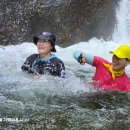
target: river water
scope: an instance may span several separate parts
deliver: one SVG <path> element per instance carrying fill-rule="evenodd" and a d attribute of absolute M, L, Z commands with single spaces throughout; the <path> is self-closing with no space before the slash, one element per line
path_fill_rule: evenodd
<path fill-rule="evenodd" d="M 57 51 L 56 55 L 65 62 L 66 70 L 66 78 L 64 79 L 48 76 L 44 76 L 39 80 L 27 74 L 22 72 L 20 68 L 23 63 L 28 56 L 34 53 L 38 53 L 35 45 L 31 43 L 23 43 L 19 45 L 3 47 L 2 45 L 0 48 L 0 129 L 3 130 L 58 130 L 126 130 L 130 130 L 130 94 L 125 92 L 119 92 L 115 91 L 111 92 L 104 92 L 100 90 L 95 90 L 91 84 L 93 75 L 96 69 L 88 65 L 82 66 L 74 60 L 73 56 L 73 52 L 78 49 L 79 50 L 100 56 L 110 61 L 111 61 L 111 54 L 108 53 L 109 51 L 114 49 L 120 45 L 120 44 L 125 43 L 130 45 L 129 40 L 130 27 L 129 18 L 129 12 L 130 0 L 122 0 L 117 11 L 117 25 L 114 32 L 112 41 L 107 41 L 107 42 L 102 39 L 93 38 L 87 42 L 83 42 L 64 48 L 56 46 Z M 130 67 L 126 67 L 126 72 L 130 78 Z"/>

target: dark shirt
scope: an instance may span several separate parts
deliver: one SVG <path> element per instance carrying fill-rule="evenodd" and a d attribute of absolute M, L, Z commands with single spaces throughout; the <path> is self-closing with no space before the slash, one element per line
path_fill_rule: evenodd
<path fill-rule="evenodd" d="M 23 71 L 27 71 L 29 73 L 36 74 L 40 74 L 42 75 L 47 74 L 55 76 L 64 77 L 65 75 L 65 67 L 62 61 L 55 56 L 54 54 L 52 55 L 48 58 L 39 58 L 41 57 L 37 54 L 32 54 L 34 55 L 29 56 L 25 62 L 22 66 L 21 68 Z"/>

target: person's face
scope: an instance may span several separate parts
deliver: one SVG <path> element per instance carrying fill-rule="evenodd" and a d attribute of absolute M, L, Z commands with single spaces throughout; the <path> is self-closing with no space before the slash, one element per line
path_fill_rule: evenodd
<path fill-rule="evenodd" d="M 125 69 L 125 68 L 129 63 L 129 61 L 127 59 L 123 58 L 119 58 L 115 55 L 113 55 L 112 60 L 112 67 L 114 71 L 119 71 Z"/>
<path fill-rule="evenodd" d="M 52 48 L 51 43 L 45 40 L 39 39 L 37 43 L 37 46 L 39 54 L 41 54 L 50 53 Z"/>

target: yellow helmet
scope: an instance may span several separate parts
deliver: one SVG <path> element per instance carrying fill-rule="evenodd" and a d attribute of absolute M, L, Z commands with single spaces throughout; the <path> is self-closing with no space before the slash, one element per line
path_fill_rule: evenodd
<path fill-rule="evenodd" d="M 128 58 L 126 59 L 130 60 L 130 46 L 126 45 L 120 45 L 116 50 L 112 51 L 109 52 L 115 55 L 119 58 Z"/>

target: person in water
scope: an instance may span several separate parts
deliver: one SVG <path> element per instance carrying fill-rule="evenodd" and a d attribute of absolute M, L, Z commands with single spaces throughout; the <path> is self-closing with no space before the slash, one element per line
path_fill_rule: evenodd
<path fill-rule="evenodd" d="M 91 55 L 86 53 L 84 53 L 80 51 L 75 51 L 73 54 L 74 58 L 81 64 L 83 64 L 87 63 L 95 67 L 96 67 L 96 71 L 94 76 L 93 79 L 93 84 L 95 87 L 99 87 L 104 89 L 105 90 L 113 90 L 126 91 L 130 91 L 130 79 L 129 81 L 127 74 L 126 76 L 125 70 L 126 66 L 130 64 L 130 46 L 126 45 L 120 45 L 116 50 L 112 51 L 109 52 L 112 54 L 113 54 L 112 59 L 112 63 L 111 63 L 104 59 L 100 57 Z"/>
<path fill-rule="evenodd" d="M 33 39 L 34 44 L 36 45 L 38 50 L 38 54 L 33 54 L 27 58 L 25 62 L 22 66 L 21 68 L 22 70 L 27 72 L 30 73 L 37 75 L 43 75 L 45 74 L 54 76 L 65 77 L 65 68 L 64 64 L 60 59 L 55 56 L 57 55 L 52 54 L 52 52 L 56 52 L 55 45 L 55 43 L 56 39 L 54 35 L 49 32 L 43 32 L 38 36 L 34 36 Z"/>

